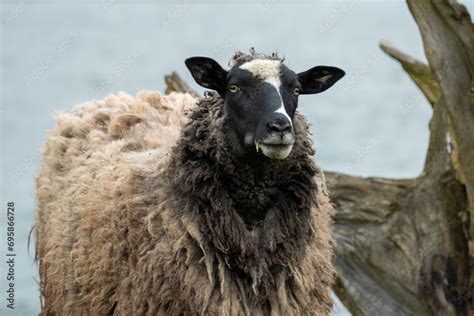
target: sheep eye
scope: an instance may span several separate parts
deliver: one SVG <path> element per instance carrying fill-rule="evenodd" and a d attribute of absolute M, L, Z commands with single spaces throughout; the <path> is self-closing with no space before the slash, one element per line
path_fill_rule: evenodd
<path fill-rule="evenodd" d="M 230 85 L 228 88 L 228 89 L 230 92 L 234 93 L 240 90 L 240 87 L 236 85 Z"/>
<path fill-rule="evenodd" d="M 300 89 L 298 88 L 294 88 L 293 92 L 295 95 L 299 95 L 300 93 Z"/>

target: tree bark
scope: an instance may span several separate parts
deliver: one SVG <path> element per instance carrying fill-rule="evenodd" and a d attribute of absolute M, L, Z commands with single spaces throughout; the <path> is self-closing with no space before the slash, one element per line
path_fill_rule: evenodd
<path fill-rule="evenodd" d="M 429 66 L 416 60 L 385 43 L 380 46 L 389 55 L 397 60 L 433 106 L 433 116 L 430 123 L 430 140 L 423 171 L 417 178 L 409 180 L 371 179 L 355 178 L 333 173 L 327 175 L 328 187 L 337 209 L 335 221 L 336 251 L 336 263 L 339 275 L 335 290 L 337 295 L 354 315 L 470 315 L 474 313 L 472 298 L 474 272 L 473 268 L 474 246 L 474 168 L 473 35 L 473 26 L 465 7 L 453 1 L 408 0 L 408 5 L 420 29 Z"/>
<path fill-rule="evenodd" d="M 430 139 L 424 167 L 420 175 L 413 179 L 362 178 L 333 172 L 326 172 L 327 187 L 336 206 L 334 222 L 336 265 L 339 277 L 333 290 L 353 315 L 473 315 L 474 263 L 474 48 L 473 24 L 465 7 L 452 0 L 407 0 L 408 6 L 418 25 L 423 39 L 428 65 L 414 59 L 386 43 L 381 44 L 382 50 L 401 63 L 402 67 L 427 98 L 433 109 L 433 115 L 429 125 Z M 175 91 L 195 93 L 176 75 L 167 78 L 168 92 Z"/>

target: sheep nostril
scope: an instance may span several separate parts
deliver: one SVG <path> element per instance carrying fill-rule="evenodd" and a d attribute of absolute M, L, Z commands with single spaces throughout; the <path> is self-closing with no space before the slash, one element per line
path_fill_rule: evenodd
<path fill-rule="evenodd" d="M 284 126 L 282 126 L 282 132 L 284 133 L 291 132 L 292 128 L 290 124 L 287 122 L 286 121 Z"/>
<path fill-rule="evenodd" d="M 269 131 L 273 132 L 282 133 L 286 133 L 291 131 L 291 125 L 288 123 L 290 122 L 282 121 L 271 121 L 267 123 L 267 127 Z"/>

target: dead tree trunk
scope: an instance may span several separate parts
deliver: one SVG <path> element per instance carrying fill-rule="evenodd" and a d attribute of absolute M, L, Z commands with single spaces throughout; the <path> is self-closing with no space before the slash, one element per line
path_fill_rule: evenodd
<path fill-rule="evenodd" d="M 430 124 L 430 138 L 423 171 L 417 178 L 400 180 L 377 178 L 362 178 L 326 171 L 326 178 L 331 197 L 336 205 L 336 212 L 334 228 L 336 240 L 335 248 L 336 256 L 335 261 L 339 275 L 334 291 L 353 315 L 473 315 L 474 264 L 474 39 L 472 22 L 465 7 L 452 0 L 407 0 L 408 5 L 420 29 L 429 66 L 414 59 L 387 44 L 380 45 L 386 53 L 400 62 L 403 68 L 426 96 L 433 108 L 433 114 Z M 176 75 L 167 77 L 168 91 L 194 92 Z"/>
<path fill-rule="evenodd" d="M 417 178 L 406 180 L 379 179 L 375 178 L 364 179 L 333 173 L 327 175 L 328 187 L 337 207 L 335 222 L 336 248 L 336 263 L 339 274 L 335 292 L 354 315 L 473 315 L 472 295 L 474 272 L 474 109 L 473 80 L 474 74 L 473 27 L 465 7 L 453 1 L 427 0 L 408 0 L 408 5 L 420 29 L 429 66 L 417 61 L 385 43 L 381 48 L 392 57 L 399 61 L 433 106 L 433 116 L 430 123 L 430 141 L 423 171 Z"/>

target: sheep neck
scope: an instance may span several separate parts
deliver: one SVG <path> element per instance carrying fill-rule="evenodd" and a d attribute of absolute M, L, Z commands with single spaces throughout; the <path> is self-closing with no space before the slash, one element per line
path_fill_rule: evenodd
<path fill-rule="evenodd" d="M 210 236 L 209 242 L 216 250 L 216 255 L 220 256 L 233 270 L 252 276 L 253 283 L 265 288 L 264 279 L 271 280 L 271 275 L 277 270 L 296 263 L 303 257 L 304 249 L 313 237 L 314 225 L 311 219 L 311 208 L 317 205 L 317 186 L 313 179 L 319 170 L 311 159 L 314 152 L 308 133 L 308 126 L 300 114 L 295 117 L 295 131 L 297 138 L 293 151 L 287 159 L 279 161 L 264 157 L 258 164 L 236 156 L 226 131 L 226 122 L 221 99 L 215 97 L 202 100 L 193 112 L 189 123 L 184 127 L 180 138 L 170 157 L 170 164 L 167 172 L 171 185 L 169 194 L 177 194 L 186 197 L 186 202 L 178 206 L 186 216 L 192 217 L 198 224 L 204 236 Z"/>

